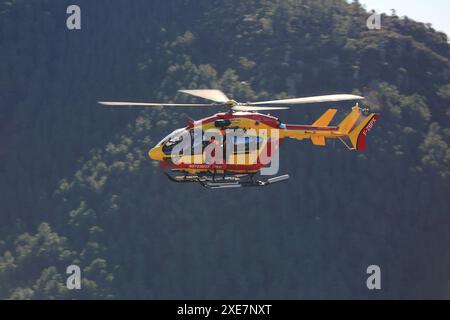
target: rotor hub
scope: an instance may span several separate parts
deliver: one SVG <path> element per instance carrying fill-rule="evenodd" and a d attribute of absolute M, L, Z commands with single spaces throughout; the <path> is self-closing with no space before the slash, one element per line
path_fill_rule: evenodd
<path fill-rule="evenodd" d="M 238 102 L 234 100 L 229 100 L 227 101 L 223 104 L 230 106 L 234 106 L 238 105 Z"/>

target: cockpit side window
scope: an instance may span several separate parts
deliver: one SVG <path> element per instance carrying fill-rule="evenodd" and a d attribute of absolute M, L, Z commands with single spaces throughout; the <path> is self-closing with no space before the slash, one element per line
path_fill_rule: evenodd
<path fill-rule="evenodd" d="M 163 152 L 166 154 L 170 153 L 176 145 L 183 141 L 183 143 L 189 143 L 191 147 L 191 154 L 195 154 L 198 148 L 201 154 L 204 149 L 209 143 L 208 141 L 203 141 L 204 133 L 203 131 L 199 131 L 192 129 L 186 130 L 188 129 L 180 129 L 175 131 L 161 141 L 160 143 L 162 146 Z M 184 141 L 184 139 L 188 139 L 188 141 Z"/>
<path fill-rule="evenodd" d="M 159 144 L 163 145 L 162 146 L 162 149 L 165 154 L 170 153 L 174 147 L 175 146 L 181 142 L 185 137 L 186 133 L 186 129 L 178 129 L 172 133 L 162 140 Z"/>

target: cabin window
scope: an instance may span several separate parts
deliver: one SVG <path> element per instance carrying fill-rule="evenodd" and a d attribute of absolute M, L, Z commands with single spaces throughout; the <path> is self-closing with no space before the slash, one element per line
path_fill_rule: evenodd
<path fill-rule="evenodd" d="M 248 154 L 250 151 L 250 147 L 259 149 L 263 141 L 262 137 L 256 136 L 234 136 L 231 140 L 234 146 L 234 154 L 241 154 L 243 153 Z"/>

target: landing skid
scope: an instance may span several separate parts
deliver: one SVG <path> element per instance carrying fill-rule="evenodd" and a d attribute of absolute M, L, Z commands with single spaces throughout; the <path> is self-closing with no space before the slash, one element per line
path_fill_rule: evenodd
<path fill-rule="evenodd" d="M 167 177 L 172 181 L 178 183 L 199 183 L 204 187 L 208 189 L 226 189 L 248 187 L 259 187 L 268 186 L 277 183 L 285 181 L 289 179 L 289 175 L 284 175 L 272 178 L 265 180 L 259 180 L 254 178 L 254 175 L 205 175 L 199 176 L 195 175 L 173 176 L 166 172 L 164 172 Z"/>

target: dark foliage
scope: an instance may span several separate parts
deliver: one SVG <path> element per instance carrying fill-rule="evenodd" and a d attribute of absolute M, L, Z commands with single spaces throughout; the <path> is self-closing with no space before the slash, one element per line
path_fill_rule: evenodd
<path fill-rule="evenodd" d="M 65 28 L 66 7 L 74 1 L 36 0 L 0 0 L 0 298 L 422 298 L 450 298 L 450 204 L 448 198 L 450 190 L 450 48 L 445 35 L 424 24 L 405 18 L 382 16 L 382 30 L 369 31 L 366 26 L 367 13 L 358 2 L 314 0 L 265 0 L 77 1 L 82 11 L 82 31 L 70 31 Z M 323 149 L 292 140 L 283 145 L 281 167 L 293 177 L 288 183 L 259 190 L 208 192 L 197 186 L 171 185 L 146 155 L 148 149 L 169 132 L 185 124 L 184 115 L 171 111 L 110 110 L 96 105 L 96 100 L 185 100 L 175 92 L 181 88 L 219 88 L 238 101 L 339 92 L 357 92 L 367 96 L 370 106 L 384 116 L 369 138 L 369 152 L 357 154 L 333 144 Z M 311 123 L 327 106 L 306 107 L 278 114 L 287 122 Z M 373 293 L 366 289 L 366 268 L 373 263 L 383 267 L 383 290 Z M 82 267 L 82 291 L 67 291 L 65 268 L 73 262 Z M 191 118 L 206 116 L 205 111 L 185 110 Z M 342 118 L 350 106 L 339 105 Z"/>

